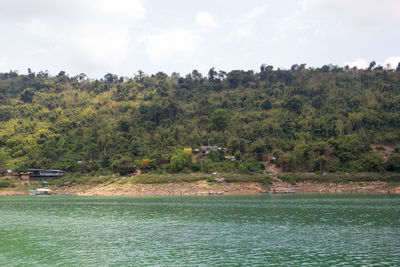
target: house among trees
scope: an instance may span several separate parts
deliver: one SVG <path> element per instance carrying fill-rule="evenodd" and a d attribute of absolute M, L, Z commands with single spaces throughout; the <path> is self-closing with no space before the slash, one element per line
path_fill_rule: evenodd
<path fill-rule="evenodd" d="M 232 162 L 236 160 L 235 156 L 224 156 L 225 161 L 232 161 Z"/>
<path fill-rule="evenodd" d="M 52 179 L 58 179 L 64 176 L 65 172 L 60 170 L 41 169 L 29 169 L 29 176 L 30 180 Z"/>
<path fill-rule="evenodd" d="M 201 151 L 203 155 L 206 155 L 212 151 L 218 152 L 218 147 L 216 146 L 201 146 Z"/>

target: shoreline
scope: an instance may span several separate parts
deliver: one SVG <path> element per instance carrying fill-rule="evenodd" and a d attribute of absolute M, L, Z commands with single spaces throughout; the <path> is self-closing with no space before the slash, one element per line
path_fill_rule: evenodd
<path fill-rule="evenodd" d="M 255 195 L 268 192 L 270 188 L 265 188 L 261 183 L 255 182 L 209 183 L 205 180 L 194 182 L 167 183 L 161 184 L 139 184 L 125 183 L 121 184 L 117 182 L 103 183 L 96 185 L 70 185 L 58 187 L 48 187 L 57 195 L 95 196 L 196 196 L 219 195 Z M 272 184 L 271 188 L 291 188 L 297 193 L 330 193 L 328 194 L 356 193 L 400 194 L 400 186 L 392 188 L 388 187 L 388 183 L 379 181 L 365 182 L 332 183 L 300 182 L 294 185 L 279 181 Z M 24 189 L 11 188 L 0 190 L 0 196 L 6 196 L 29 195 L 28 190 Z"/>

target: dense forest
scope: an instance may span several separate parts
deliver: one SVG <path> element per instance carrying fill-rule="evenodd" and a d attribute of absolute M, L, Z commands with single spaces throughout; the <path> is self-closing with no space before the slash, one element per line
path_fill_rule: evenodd
<path fill-rule="evenodd" d="M 43 71 L 36 73 L 29 69 L 27 75 L 20 75 L 15 71 L 0 74 L 0 170 L 25 171 L 29 168 L 52 168 L 75 172 L 111 172 L 128 173 L 136 168 L 176 172 L 184 170 L 196 171 L 259 171 L 273 158 L 275 164 L 285 171 L 332 172 L 365 171 L 371 172 L 400 171 L 400 63 L 396 69 L 384 68 L 372 62 L 368 69 L 362 69 L 325 65 L 319 68 L 306 68 L 306 64 L 294 65 L 289 70 L 275 69 L 268 65 L 262 65 L 259 71 L 234 70 L 227 72 L 210 69 L 206 76 L 195 70 L 185 76 L 175 73 L 169 76 L 162 72 L 150 76 L 139 70 L 132 78 L 122 77 L 109 73 L 102 79 L 89 79 L 84 73 L 71 77 L 63 71 L 54 77 Z M 195 154 L 193 150 L 205 145 L 213 145 L 228 149 L 211 153 L 205 158 Z M 381 152 L 388 146 L 394 149 L 386 159 Z M 225 155 L 235 156 L 236 161 L 223 161 Z"/>

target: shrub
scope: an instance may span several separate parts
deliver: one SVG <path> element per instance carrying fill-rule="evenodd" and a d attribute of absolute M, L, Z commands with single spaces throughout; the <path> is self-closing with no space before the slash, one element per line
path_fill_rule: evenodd
<path fill-rule="evenodd" d="M 399 153 L 395 153 L 391 155 L 390 155 L 388 160 L 385 165 L 386 169 L 386 170 L 396 172 L 400 172 L 400 155 Z"/>
<path fill-rule="evenodd" d="M 127 156 L 122 156 L 122 157 L 115 159 L 112 163 L 112 167 L 114 172 L 117 172 L 121 174 L 119 175 L 125 175 L 135 170 L 134 161 L 131 157 Z"/>
<path fill-rule="evenodd" d="M 240 172 L 245 173 L 253 173 L 260 172 L 265 169 L 265 166 L 263 164 L 259 164 L 255 161 L 251 159 L 248 159 L 241 163 L 239 167 Z M 262 165 L 263 167 L 260 166 Z"/>
<path fill-rule="evenodd" d="M 365 154 L 362 156 L 361 163 L 362 168 L 366 171 L 371 172 L 378 172 L 383 171 L 383 160 L 382 156 L 378 153 L 374 152 L 370 152 L 370 153 Z"/>
<path fill-rule="evenodd" d="M 13 188 L 15 187 L 14 182 L 13 184 L 10 180 L 6 179 L 2 179 L 1 181 L 0 179 L 0 188 Z"/>
<path fill-rule="evenodd" d="M 189 167 L 191 163 L 191 155 L 181 150 L 177 150 L 171 158 L 169 166 L 171 171 L 173 172 L 177 172 L 181 171 L 185 168 Z"/>

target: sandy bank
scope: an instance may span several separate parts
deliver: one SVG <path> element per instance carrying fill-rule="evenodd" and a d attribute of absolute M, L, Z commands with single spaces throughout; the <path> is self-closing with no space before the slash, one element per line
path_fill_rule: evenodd
<path fill-rule="evenodd" d="M 225 195 L 235 195 L 258 194 L 267 191 L 261 184 L 256 182 L 238 183 L 207 183 L 205 180 L 193 183 L 179 183 L 157 184 L 133 184 L 129 183 L 121 184 L 116 183 L 106 184 L 102 184 L 92 187 L 75 185 L 54 189 L 59 194 L 74 194 L 84 196 L 149 196 L 192 195 L 211 195 L 217 193 L 222 193 Z M 387 188 L 387 182 L 353 182 L 342 184 L 323 184 L 307 182 L 303 183 L 299 183 L 294 186 L 281 182 L 275 182 L 272 187 L 279 187 L 292 188 L 298 193 L 395 193 L 400 194 L 400 187 L 392 188 Z"/>
<path fill-rule="evenodd" d="M 179 183 L 157 184 L 133 184 L 129 183 L 121 184 L 116 183 L 108 184 L 101 184 L 93 187 L 79 186 L 60 187 L 54 190 L 59 194 L 74 194 L 82 196 L 149 196 L 190 195 L 210 195 L 218 193 L 229 194 L 257 194 L 265 190 L 260 183 L 253 182 L 249 183 L 226 183 L 216 184 L 214 183 L 210 184 L 205 181 L 201 181 L 193 183 Z"/>
<path fill-rule="evenodd" d="M 94 196 L 175 196 L 198 195 L 211 195 L 219 193 L 226 195 L 240 195 L 259 194 L 268 190 L 261 185 L 261 183 L 255 182 L 229 183 L 208 183 L 206 180 L 190 183 L 147 184 L 117 183 L 105 183 L 94 186 L 82 185 L 70 185 L 59 187 L 53 187 L 51 188 L 56 194 L 63 195 Z M 283 182 L 275 182 L 272 187 L 278 188 L 292 188 L 298 193 L 385 193 L 400 194 L 400 187 L 388 188 L 386 182 L 352 182 L 340 184 L 333 183 L 325 184 L 309 182 L 305 182 L 299 183 L 294 186 Z M 1 189 L 0 195 L 28 195 L 28 190 L 22 189 Z"/>

